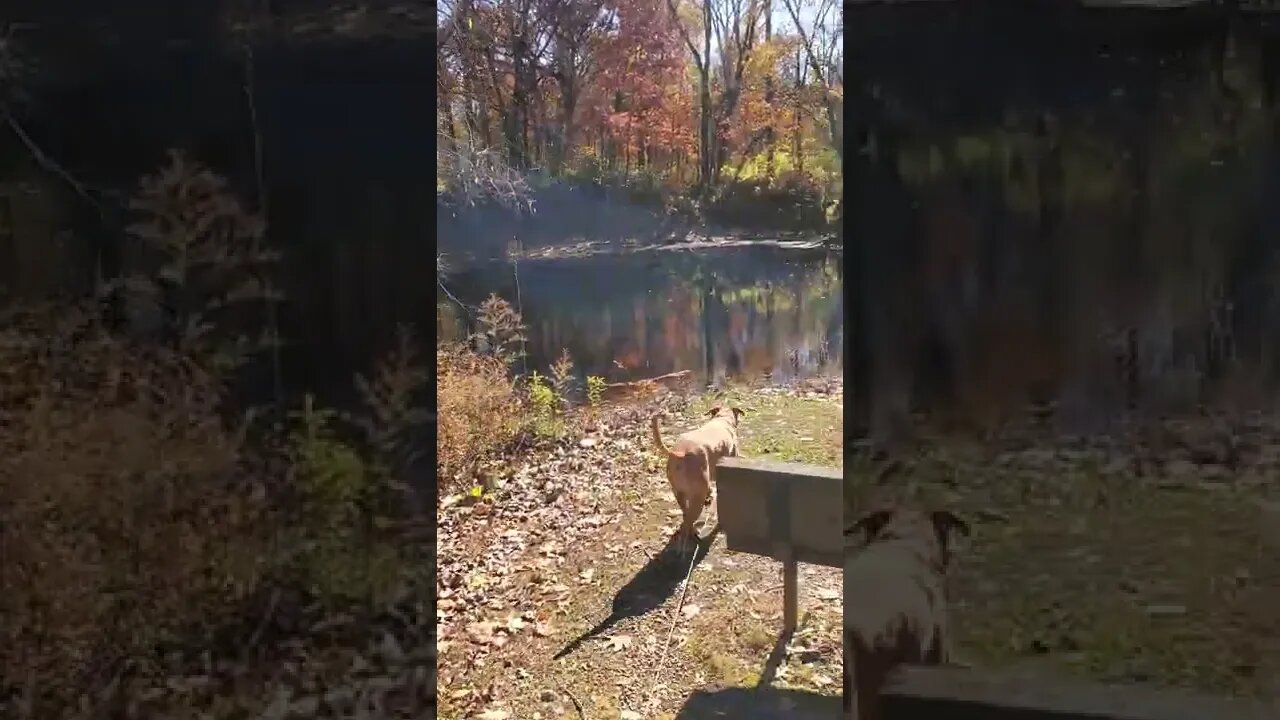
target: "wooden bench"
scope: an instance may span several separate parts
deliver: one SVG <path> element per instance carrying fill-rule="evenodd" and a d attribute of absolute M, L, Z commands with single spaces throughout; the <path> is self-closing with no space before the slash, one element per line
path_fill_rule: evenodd
<path fill-rule="evenodd" d="M 1234 720 L 1275 720 L 1280 717 L 1280 703 L 1268 704 L 1251 700 L 1205 696 L 1177 690 L 1133 685 L 1109 685 L 1028 678 L 1012 673 L 988 672 L 948 667 L 906 667 L 893 678 L 882 693 L 883 720 L 914 720 L 918 718 L 945 718 L 949 720 L 1215 720 L 1219 718 Z"/>
<path fill-rule="evenodd" d="M 803 562 L 831 567 L 843 567 L 843 473 L 841 469 L 797 463 L 730 457 L 721 460 L 716 467 L 716 487 L 719 524 L 729 550 L 775 558 L 783 563 L 784 594 L 783 631 L 787 636 L 795 630 L 798 620 L 798 563 Z"/>

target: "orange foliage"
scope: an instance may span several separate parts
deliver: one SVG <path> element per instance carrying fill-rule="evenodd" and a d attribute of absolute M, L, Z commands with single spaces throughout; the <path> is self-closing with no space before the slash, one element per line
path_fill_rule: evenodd
<path fill-rule="evenodd" d="M 616 6 L 617 30 L 602 43 L 599 50 L 600 66 L 599 83 L 583 108 L 583 124 L 604 126 L 613 140 L 635 155 L 643 148 L 668 154 L 696 152 L 696 107 L 693 86 L 686 72 L 687 62 L 681 38 L 662 0 L 623 0 Z"/>

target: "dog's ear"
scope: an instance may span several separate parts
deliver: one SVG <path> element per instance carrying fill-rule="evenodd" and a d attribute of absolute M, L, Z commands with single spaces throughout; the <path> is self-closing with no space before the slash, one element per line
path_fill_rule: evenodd
<path fill-rule="evenodd" d="M 952 531 L 959 530 L 961 534 L 967 537 L 970 532 L 968 523 L 950 511 L 944 510 L 938 510 L 930 513 L 930 519 L 934 527 L 942 552 L 942 561 L 945 567 L 949 561 L 950 553 L 950 541 Z"/>
<path fill-rule="evenodd" d="M 706 415 L 709 417 L 714 417 L 719 413 L 723 406 L 718 405 L 714 405 L 707 411 Z"/>
<path fill-rule="evenodd" d="M 946 510 L 938 510 L 931 513 L 930 518 L 939 535 L 947 538 L 952 530 L 959 530 L 961 534 L 967 537 L 970 533 L 970 529 L 967 522 L 950 511 Z"/>
<path fill-rule="evenodd" d="M 894 509 L 881 509 L 865 514 L 846 530 L 846 534 L 854 533 L 864 530 L 866 543 L 872 541 L 894 515 Z"/>
<path fill-rule="evenodd" d="M 746 411 L 738 407 L 734 406 L 730 408 L 735 417 L 736 418 L 740 418 L 746 414 Z"/>

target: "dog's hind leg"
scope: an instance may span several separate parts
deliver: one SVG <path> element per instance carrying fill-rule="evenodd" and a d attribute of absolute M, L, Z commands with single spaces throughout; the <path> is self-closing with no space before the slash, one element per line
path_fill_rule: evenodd
<path fill-rule="evenodd" d="M 696 523 L 702 512 L 703 506 L 695 496 L 686 495 L 682 498 L 681 507 L 683 513 L 682 534 L 689 545 L 685 546 L 695 549 L 699 540 Z"/>
<path fill-rule="evenodd" d="M 675 494 L 676 501 L 682 514 L 681 524 L 677 532 L 678 549 L 681 555 L 687 554 L 690 541 L 695 532 L 693 522 L 696 518 L 696 514 L 691 514 L 692 498 L 678 490 Z"/>
<path fill-rule="evenodd" d="M 700 472 L 702 482 L 703 496 L 702 507 L 706 507 L 711 504 L 713 497 L 713 492 L 715 485 L 715 469 L 714 460 L 711 458 L 704 457 L 702 466 Z"/>

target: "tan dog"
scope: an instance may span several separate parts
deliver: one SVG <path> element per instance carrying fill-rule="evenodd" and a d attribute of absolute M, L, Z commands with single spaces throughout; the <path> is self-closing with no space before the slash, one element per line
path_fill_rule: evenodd
<path fill-rule="evenodd" d="M 968 535 L 968 524 L 948 511 L 923 512 L 904 508 L 875 510 L 860 518 L 845 534 L 865 531 L 866 542 L 860 550 L 846 554 L 844 573 L 844 648 L 846 717 L 862 720 L 880 720 L 879 693 L 892 670 L 902 664 L 943 664 L 949 661 L 944 579 L 950 561 L 949 542 L 954 529 Z M 849 714 L 856 703 L 857 714 Z"/>
<path fill-rule="evenodd" d="M 738 455 L 738 442 L 737 429 L 740 417 L 745 414 L 740 408 L 716 405 L 707 412 L 711 419 L 699 427 L 680 435 L 670 449 L 662 441 L 657 415 L 652 418 L 653 439 L 659 451 L 667 457 L 666 474 L 683 515 L 681 530 L 682 539 L 695 537 L 694 526 L 704 507 L 710 504 L 715 465 L 721 457 Z"/>

